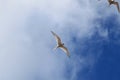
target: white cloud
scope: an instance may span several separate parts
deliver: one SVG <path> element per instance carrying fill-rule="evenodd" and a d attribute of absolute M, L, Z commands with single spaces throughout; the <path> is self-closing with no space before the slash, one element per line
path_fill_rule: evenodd
<path fill-rule="evenodd" d="M 87 37 L 91 37 L 94 33 L 96 25 L 92 23 L 94 23 L 94 19 L 101 17 L 100 16 L 97 12 L 96 5 L 92 5 L 94 4 L 90 1 L 88 0 L 87 1 L 83 0 L 79 1 L 75 0 L 50 0 L 52 1 L 46 0 L 17 0 L 19 1 L 13 0 L 8 0 L 4 1 L 0 0 L 0 12 L 1 10 L 0 17 L 1 15 L 0 22 L 0 50 L 0 79 L 3 80 L 34 80 L 37 78 L 43 80 L 68 80 L 68 77 L 65 76 L 66 70 L 68 66 L 70 66 L 72 71 L 71 76 L 71 80 L 75 80 L 76 75 L 78 71 L 82 69 L 87 64 L 83 62 L 87 62 L 92 59 L 92 57 L 82 58 L 77 57 L 77 55 L 71 53 L 73 56 L 70 61 L 63 53 L 63 52 L 58 49 L 57 51 L 53 51 L 52 49 L 55 45 L 54 38 L 50 32 L 52 30 L 54 31 L 61 36 L 63 40 L 66 44 L 67 47 L 69 42 L 71 42 L 71 35 L 75 35 L 76 36 L 81 40 Z M 100 28 L 100 24 L 98 24 L 100 30 L 99 33 L 103 36 L 107 36 L 107 31 Z M 70 45 L 72 46 L 69 47 L 71 52 L 75 52 L 74 51 L 75 46 Z M 90 63 L 94 62 L 94 60 Z"/>

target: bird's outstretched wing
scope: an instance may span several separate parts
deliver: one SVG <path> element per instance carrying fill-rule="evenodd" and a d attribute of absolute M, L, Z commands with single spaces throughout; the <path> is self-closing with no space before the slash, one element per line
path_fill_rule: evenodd
<path fill-rule="evenodd" d="M 108 0 L 109 3 L 111 3 L 111 0 Z"/>
<path fill-rule="evenodd" d="M 54 36 L 56 40 L 57 44 L 61 44 L 61 40 L 59 36 L 52 31 L 51 32 Z"/>
<path fill-rule="evenodd" d="M 59 48 L 61 49 L 66 53 L 69 58 L 70 56 L 70 54 L 68 50 L 65 46 L 63 46 Z"/>
<path fill-rule="evenodd" d="M 117 8 L 120 13 L 119 4 L 118 2 L 117 2 L 112 3 L 115 5 L 116 5 Z"/>

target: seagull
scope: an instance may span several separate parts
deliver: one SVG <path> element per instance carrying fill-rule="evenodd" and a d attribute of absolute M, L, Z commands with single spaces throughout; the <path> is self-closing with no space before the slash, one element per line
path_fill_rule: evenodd
<path fill-rule="evenodd" d="M 54 49 L 60 48 L 61 49 L 66 53 L 69 58 L 70 56 L 70 54 L 68 50 L 64 45 L 64 42 L 63 44 L 59 36 L 52 31 L 51 32 L 55 38 L 57 43 L 57 45 Z"/>
<path fill-rule="evenodd" d="M 112 4 L 116 5 L 117 8 L 120 13 L 119 4 L 119 3 L 114 0 L 108 0 L 109 4 L 109 6 Z"/>
<path fill-rule="evenodd" d="M 118 10 L 118 12 L 120 12 L 119 3 L 114 0 L 108 0 L 109 4 L 109 6 L 112 4 L 116 5 L 116 6 Z M 99 1 L 101 0 L 97 0 Z"/>

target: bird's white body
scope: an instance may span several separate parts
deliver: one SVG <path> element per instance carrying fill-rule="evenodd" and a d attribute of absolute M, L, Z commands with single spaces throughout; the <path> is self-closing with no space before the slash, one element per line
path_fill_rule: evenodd
<path fill-rule="evenodd" d="M 59 36 L 52 31 L 51 32 L 54 36 L 56 40 L 57 44 L 57 45 L 54 49 L 54 50 L 58 48 L 62 49 L 67 55 L 69 58 L 70 56 L 68 49 L 64 46 L 64 42 L 63 44 Z"/>

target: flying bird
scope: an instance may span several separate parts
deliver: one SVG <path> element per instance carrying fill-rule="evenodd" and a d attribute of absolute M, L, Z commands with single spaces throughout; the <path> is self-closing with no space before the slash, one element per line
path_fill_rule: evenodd
<path fill-rule="evenodd" d="M 116 5 L 116 6 L 118 10 L 118 12 L 120 12 L 119 3 L 114 0 L 108 0 L 109 4 L 110 7 L 111 4 Z M 97 0 L 99 1 L 101 0 Z"/>
<path fill-rule="evenodd" d="M 114 0 L 108 0 L 110 6 L 112 4 L 116 5 L 117 8 L 120 13 L 119 4 L 119 3 Z"/>
<path fill-rule="evenodd" d="M 60 48 L 61 49 L 66 53 L 69 58 L 70 56 L 70 54 L 68 50 L 64 45 L 64 42 L 63 44 L 59 36 L 52 31 L 51 32 L 55 38 L 57 43 L 57 45 L 54 49 Z"/>

